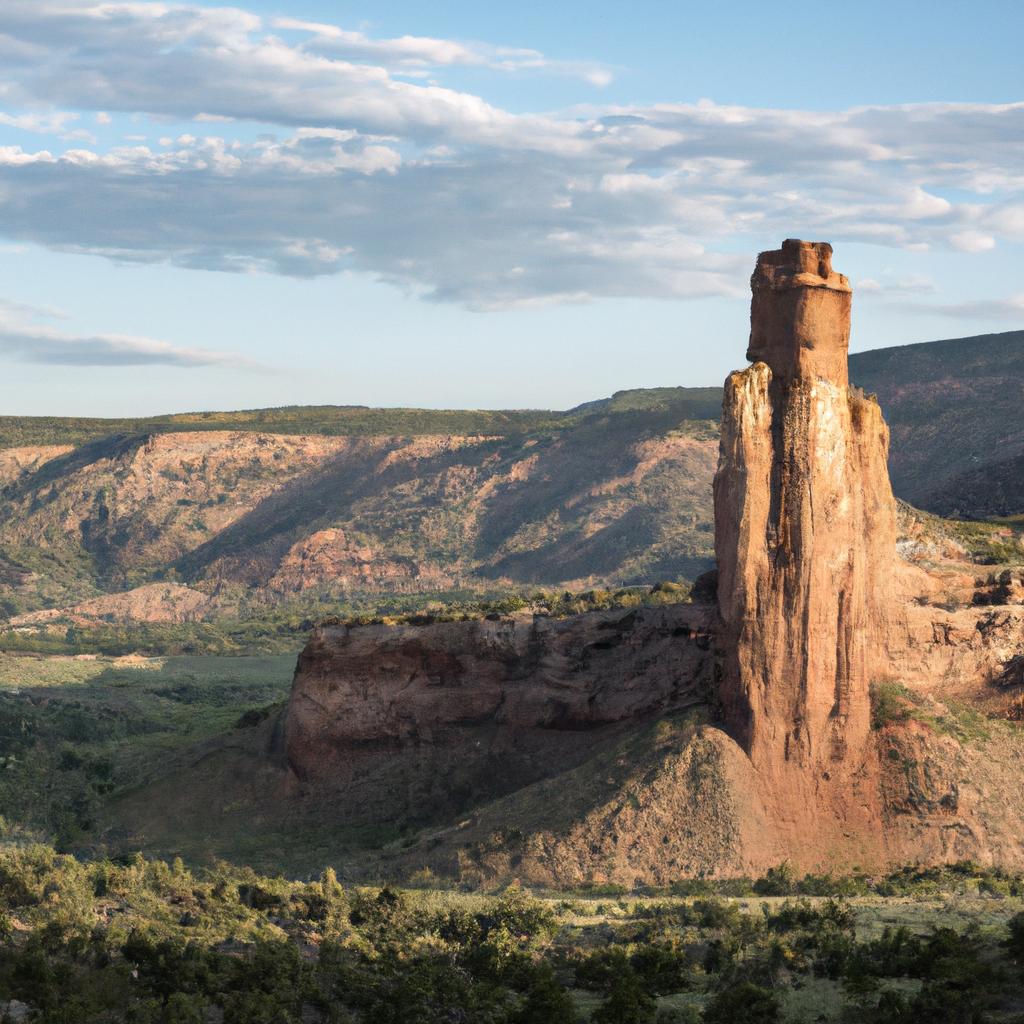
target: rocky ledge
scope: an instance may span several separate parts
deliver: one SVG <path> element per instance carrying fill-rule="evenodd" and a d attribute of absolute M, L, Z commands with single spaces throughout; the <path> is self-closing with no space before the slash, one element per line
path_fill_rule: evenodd
<path fill-rule="evenodd" d="M 711 606 L 683 605 L 589 613 L 562 620 L 532 615 L 424 625 L 329 625 L 318 628 L 300 657 L 286 719 L 286 758 L 302 789 L 330 795 L 338 812 L 362 820 L 427 819 L 515 789 L 584 761 L 598 743 L 645 719 L 705 703 L 712 683 Z"/>

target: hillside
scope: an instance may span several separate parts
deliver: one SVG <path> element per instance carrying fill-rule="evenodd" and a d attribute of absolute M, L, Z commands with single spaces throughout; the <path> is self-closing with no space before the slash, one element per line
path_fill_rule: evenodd
<path fill-rule="evenodd" d="M 1024 425 L 1019 414 L 1024 400 L 1024 331 L 1009 332 L 874 350 L 849 357 L 851 380 L 877 395 L 891 430 L 890 474 L 896 494 L 911 504 L 940 514 L 976 517 L 1024 512 Z"/>
<path fill-rule="evenodd" d="M 505 436 L 565 427 L 596 411 L 617 412 L 674 406 L 685 419 L 717 418 L 720 404 L 720 388 L 662 388 L 617 393 L 610 398 L 594 401 L 565 412 L 545 410 L 444 410 L 405 408 L 373 408 L 362 406 L 297 406 L 223 412 L 199 412 L 140 418 L 115 418 L 0 416 L 0 450 L 27 446 L 80 445 L 119 434 L 143 434 L 224 431 L 336 436 L 484 434 Z"/>
<path fill-rule="evenodd" d="M 83 604 L 105 592 L 129 590 L 157 581 L 184 582 L 212 597 L 211 613 L 236 614 L 254 601 L 336 601 L 343 595 L 630 583 L 696 575 L 710 564 L 710 477 L 718 445 L 713 421 L 685 419 L 691 407 L 710 414 L 712 403 L 684 392 L 637 405 L 621 397 L 563 417 L 565 426 L 524 434 L 336 437 L 215 431 L 115 435 L 79 445 L 9 448 L 0 459 L 0 588 L 8 615 Z"/>
<path fill-rule="evenodd" d="M 0 417 L 0 608 L 24 636 L 44 628 L 51 636 L 95 622 L 180 621 L 193 618 L 266 617 L 268 608 L 291 608 L 298 622 L 349 601 L 375 603 L 401 595 L 489 594 L 514 589 L 646 585 L 665 579 L 693 579 L 711 564 L 711 479 L 716 458 L 721 389 L 680 387 L 627 391 L 565 411 L 454 411 L 317 407 L 188 414 L 136 421 Z M 852 380 L 878 395 L 892 432 L 891 469 L 896 495 L 930 511 L 964 517 L 1011 516 L 1024 510 L 1024 429 L 1016 412 L 1024 395 L 1024 331 L 863 352 L 850 358 Z M 185 583 L 189 613 L 158 608 L 153 584 Z M 1020 525 L 1012 522 L 974 534 L 983 549 L 997 534 L 1012 547 Z M 93 603 L 104 594 L 126 593 L 114 607 Z"/>

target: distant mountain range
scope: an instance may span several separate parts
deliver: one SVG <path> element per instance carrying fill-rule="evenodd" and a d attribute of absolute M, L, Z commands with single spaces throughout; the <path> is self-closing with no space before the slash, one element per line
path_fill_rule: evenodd
<path fill-rule="evenodd" d="M 351 407 L 303 407 L 123 420 L 0 417 L 0 606 L 9 618 L 50 610 L 47 618 L 71 621 L 153 614 L 155 593 L 171 594 L 167 615 L 218 615 L 251 602 L 331 601 L 345 595 L 496 590 L 511 587 L 586 587 L 643 583 L 696 576 L 712 563 L 711 479 L 716 461 L 720 389 L 679 387 L 625 392 L 566 411 L 448 411 Z M 967 518 L 1024 513 L 1024 335 L 1023 331 L 884 349 L 850 357 L 853 382 L 878 395 L 892 432 L 891 476 L 898 496 L 923 509 Z M 154 583 L 185 584 L 209 600 L 183 599 L 179 587 L 145 590 L 145 600 L 95 604 L 63 614 L 97 597 Z"/>

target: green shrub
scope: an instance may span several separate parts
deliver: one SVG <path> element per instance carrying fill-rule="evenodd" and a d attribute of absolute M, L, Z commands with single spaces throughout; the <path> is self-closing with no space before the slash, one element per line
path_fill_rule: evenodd
<path fill-rule="evenodd" d="M 1018 913 L 1008 922 L 1009 936 L 1005 943 L 1012 956 L 1020 960 L 1024 960 L 1024 913 Z"/>
<path fill-rule="evenodd" d="M 620 950 L 617 954 L 611 977 L 608 996 L 594 1012 L 591 1017 L 592 1024 L 655 1024 L 656 1016 L 656 1002 L 645 989 L 639 976 L 632 968 Z"/>
<path fill-rule="evenodd" d="M 872 683 L 870 689 L 871 711 L 871 723 L 874 730 L 880 730 L 891 724 L 900 724 L 909 720 L 912 713 L 912 704 L 909 690 L 901 684 L 890 681 Z"/>
<path fill-rule="evenodd" d="M 705 1009 L 703 1018 L 704 1024 L 775 1024 L 781 1020 L 781 1008 L 779 999 L 773 991 L 749 982 L 741 982 L 718 993 L 710 1000 Z"/>
<path fill-rule="evenodd" d="M 787 861 L 774 868 L 769 868 L 765 876 L 753 882 L 753 890 L 755 894 L 765 896 L 789 896 L 794 894 L 796 887 L 793 870 Z"/>
<path fill-rule="evenodd" d="M 566 989 L 559 983 L 551 966 L 547 964 L 541 964 L 531 974 L 522 1005 L 512 1013 L 510 1024 L 574 1024 L 578 1019 L 574 1001 Z"/>

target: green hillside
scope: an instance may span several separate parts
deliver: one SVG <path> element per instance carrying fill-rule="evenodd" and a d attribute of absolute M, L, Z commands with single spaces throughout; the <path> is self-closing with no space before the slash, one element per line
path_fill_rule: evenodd
<path fill-rule="evenodd" d="M 129 435 L 193 431 L 250 431 L 290 435 L 309 434 L 331 436 L 466 434 L 497 434 L 522 433 L 544 429 L 562 422 L 565 414 L 530 410 L 494 411 L 480 410 L 378 409 L 360 406 L 293 406 L 287 407 L 227 412 L 200 412 L 141 418 L 27 417 L 0 416 L 0 448 L 31 445 L 80 444 L 117 434 Z"/>

